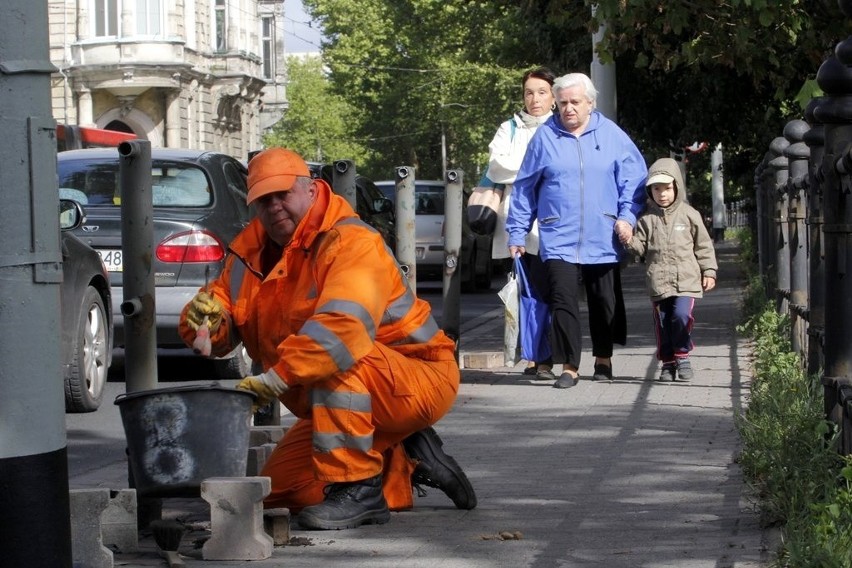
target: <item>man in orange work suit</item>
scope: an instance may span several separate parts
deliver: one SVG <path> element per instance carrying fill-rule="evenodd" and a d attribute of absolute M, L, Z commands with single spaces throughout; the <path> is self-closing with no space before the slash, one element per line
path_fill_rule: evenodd
<path fill-rule="evenodd" d="M 428 304 L 415 296 L 379 233 L 361 221 L 346 200 L 334 194 L 324 181 L 311 179 L 305 160 L 290 150 L 274 148 L 259 153 L 248 163 L 248 203 L 256 208 L 256 218 L 234 239 L 221 276 L 197 294 L 182 312 L 180 333 L 189 346 L 206 318 L 214 356 L 224 356 L 241 341 L 263 373 L 245 378 L 236 386 L 254 392 L 261 407 L 278 398 L 297 418 L 260 472 L 273 482 L 265 507 L 290 507 L 304 528 L 323 529 L 353 528 L 366 523 L 386 523 L 391 511 L 413 507 L 413 483 L 442 489 L 460 509 L 474 509 L 477 499 L 469 480 L 454 459 L 443 452 L 442 442 L 431 426 L 447 413 L 456 397 L 461 374 L 454 357 L 454 343 L 437 327 Z"/>

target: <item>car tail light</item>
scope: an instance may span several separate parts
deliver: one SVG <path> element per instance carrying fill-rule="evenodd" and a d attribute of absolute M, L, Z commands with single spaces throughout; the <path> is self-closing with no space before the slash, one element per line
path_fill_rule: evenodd
<path fill-rule="evenodd" d="M 219 262 L 225 257 L 225 249 L 221 242 L 212 234 L 202 231 L 192 231 L 175 235 L 160 243 L 156 249 L 156 258 L 162 262 L 177 263 L 206 262 Z"/>

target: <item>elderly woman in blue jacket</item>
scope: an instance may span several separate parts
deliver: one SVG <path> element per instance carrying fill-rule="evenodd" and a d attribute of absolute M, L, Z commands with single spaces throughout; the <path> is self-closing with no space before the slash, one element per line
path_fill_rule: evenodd
<path fill-rule="evenodd" d="M 550 301 L 552 324 L 549 335 L 554 363 L 563 363 L 563 372 L 553 386 L 557 388 L 569 388 L 577 383 L 581 354 L 581 331 L 579 319 L 579 285 L 583 283 L 588 301 L 590 333 L 595 361 L 593 379 L 611 381 L 613 344 L 626 344 L 626 319 L 620 281 L 619 262 L 624 249 L 619 242 L 629 240 L 638 216 L 644 208 L 647 170 L 643 156 L 625 132 L 595 109 L 597 91 L 589 78 L 580 72 L 556 78 L 553 87 L 557 111 L 537 132 L 530 142 L 514 184 L 506 227 L 509 234 L 509 250 L 512 257 L 525 251 L 525 237 L 535 220 L 539 221 L 540 255 L 546 266 L 551 289 Z"/>

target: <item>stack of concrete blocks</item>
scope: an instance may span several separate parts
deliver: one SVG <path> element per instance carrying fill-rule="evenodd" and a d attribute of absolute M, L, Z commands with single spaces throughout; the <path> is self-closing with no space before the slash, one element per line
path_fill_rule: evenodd
<path fill-rule="evenodd" d="M 138 548 L 137 497 L 135 489 L 110 490 L 110 499 L 101 517 L 101 531 L 104 545 L 115 552 L 122 553 L 130 553 L 137 552 Z"/>
<path fill-rule="evenodd" d="M 249 449 L 246 476 L 259 476 L 266 462 L 283 436 L 287 428 L 279 425 L 268 425 L 266 426 L 253 426 L 250 431 Z M 265 532 L 272 537 L 275 546 L 283 546 L 289 542 L 290 534 L 290 516 L 289 509 L 284 508 L 266 509 L 263 514 Z"/>
<path fill-rule="evenodd" d="M 101 528 L 101 516 L 108 506 L 110 499 L 110 491 L 106 489 L 76 489 L 69 493 L 71 525 L 72 562 L 75 567 L 86 568 L 113 568 L 114 564 L 113 552 L 104 546 Z"/>
<path fill-rule="evenodd" d="M 287 428 L 279 425 L 274 425 L 270 426 L 253 426 L 250 431 L 249 445 L 246 476 L 255 476 L 259 475 L 265 463 L 283 436 Z"/>
<path fill-rule="evenodd" d="M 201 497 L 210 504 L 211 514 L 211 536 L 202 546 L 202 559 L 207 560 L 261 560 L 271 557 L 274 545 L 273 538 L 264 532 L 263 506 L 262 501 L 271 492 L 271 481 L 269 477 L 219 477 L 205 479 L 201 484 Z"/>

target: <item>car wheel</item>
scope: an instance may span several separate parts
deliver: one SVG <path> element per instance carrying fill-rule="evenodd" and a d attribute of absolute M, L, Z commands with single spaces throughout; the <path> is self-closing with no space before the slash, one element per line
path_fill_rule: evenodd
<path fill-rule="evenodd" d="M 253 363 L 244 346 L 241 344 L 225 357 L 219 358 L 214 360 L 214 374 L 217 379 L 239 379 L 254 374 L 252 371 Z"/>
<path fill-rule="evenodd" d="M 75 346 L 72 360 L 67 375 L 64 380 L 66 412 L 89 412 L 97 410 L 103 398 L 105 384 L 107 380 L 110 355 L 108 351 L 110 344 L 108 334 L 107 315 L 102 298 L 94 287 L 88 286 L 81 307 L 79 320 L 75 337 Z"/>

